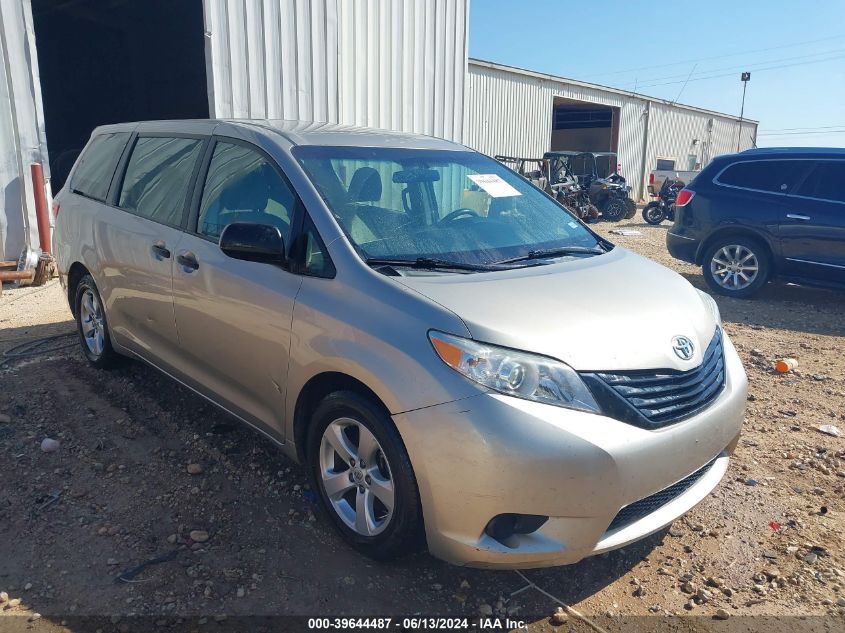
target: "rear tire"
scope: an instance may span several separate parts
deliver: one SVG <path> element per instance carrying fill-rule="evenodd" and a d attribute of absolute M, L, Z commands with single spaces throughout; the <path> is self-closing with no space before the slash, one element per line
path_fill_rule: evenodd
<path fill-rule="evenodd" d="M 312 417 L 307 446 L 307 459 L 314 489 L 318 492 L 324 508 L 342 537 L 360 553 L 377 560 L 389 560 L 417 551 L 424 543 L 424 527 L 419 492 L 410 460 L 401 438 L 384 408 L 372 400 L 353 391 L 338 391 L 327 396 L 318 406 Z"/>
<path fill-rule="evenodd" d="M 738 298 L 748 298 L 757 293 L 767 282 L 771 273 L 771 259 L 765 246 L 757 240 L 743 236 L 725 236 L 719 238 L 706 249 L 702 262 L 702 271 L 705 281 L 712 290 L 722 295 Z"/>
<path fill-rule="evenodd" d="M 103 303 L 95 283 L 90 274 L 86 274 L 79 282 L 76 289 L 74 303 L 78 332 L 83 353 L 93 366 L 99 368 L 108 368 L 114 366 L 122 359 L 113 349 L 110 339 L 108 324 Z"/>
<path fill-rule="evenodd" d="M 642 210 L 642 217 L 649 225 L 659 225 L 666 218 L 666 214 L 658 202 L 651 202 Z"/>

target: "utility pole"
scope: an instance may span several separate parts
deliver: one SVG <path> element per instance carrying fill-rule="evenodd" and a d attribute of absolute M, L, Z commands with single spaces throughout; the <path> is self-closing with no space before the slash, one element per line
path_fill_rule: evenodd
<path fill-rule="evenodd" d="M 740 145 L 742 129 L 743 118 L 744 112 L 744 106 L 747 84 L 750 80 L 751 72 L 741 72 L 741 80 L 743 83 L 743 88 L 741 110 L 739 122 L 739 128 L 737 138 L 737 152 L 741 151 L 740 150 Z"/>

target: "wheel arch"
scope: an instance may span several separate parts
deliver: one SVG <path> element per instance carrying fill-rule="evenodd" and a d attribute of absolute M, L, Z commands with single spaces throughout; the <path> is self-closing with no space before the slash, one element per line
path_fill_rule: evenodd
<path fill-rule="evenodd" d="M 67 284 L 67 298 L 74 318 L 77 316 L 76 312 L 75 297 L 77 288 L 79 283 L 84 276 L 90 274 L 90 271 L 81 263 L 77 261 L 72 264 L 68 271 Z"/>
<path fill-rule="evenodd" d="M 716 242 L 723 238 L 730 236 L 741 236 L 758 242 L 765 248 L 765 254 L 770 258 L 768 259 L 774 270 L 775 254 L 774 249 L 770 239 L 759 231 L 745 226 L 737 225 L 731 225 L 722 227 L 713 232 L 701 244 L 696 255 L 696 265 L 704 265 L 704 256 L 708 249 Z"/>
<path fill-rule="evenodd" d="M 297 459 L 302 463 L 306 463 L 307 459 L 306 450 L 308 430 L 312 414 L 321 401 L 328 395 L 336 391 L 351 391 L 367 398 L 382 409 L 387 417 L 391 415 L 388 408 L 382 399 L 373 390 L 360 380 L 346 373 L 335 371 L 324 371 L 310 378 L 299 392 L 294 408 L 293 437 Z"/>

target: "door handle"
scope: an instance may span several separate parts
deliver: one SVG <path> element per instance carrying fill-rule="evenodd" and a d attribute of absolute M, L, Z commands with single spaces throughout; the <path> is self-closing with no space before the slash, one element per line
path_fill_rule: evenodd
<path fill-rule="evenodd" d="M 811 216 L 804 215 L 800 214 L 791 213 L 787 213 L 786 217 L 790 219 L 800 220 L 803 221 L 807 221 L 811 220 Z"/>
<path fill-rule="evenodd" d="M 186 272 L 190 272 L 199 268 L 199 264 L 194 254 L 189 252 L 178 254 L 175 260 L 186 269 Z"/>
<path fill-rule="evenodd" d="M 166 259 L 171 257 L 171 252 L 166 247 L 165 242 L 161 241 L 157 241 L 152 245 L 151 249 L 154 255 L 159 259 Z"/>

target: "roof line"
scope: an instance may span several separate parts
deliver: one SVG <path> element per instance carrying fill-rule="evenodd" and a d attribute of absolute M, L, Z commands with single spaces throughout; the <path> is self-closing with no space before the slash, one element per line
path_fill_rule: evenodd
<path fill-rule="evenodd" d="M 467 62 L 469 66 L 479 66 L 523 75 L 555 82 L 568 84 L 596 89 L 646 101 L 660 103 L 674 107 L 690 110 L 729 119 L 739 123 L 740 117 L 733 115 L 685 104 L 673 102 L 669 100 L 608 86 L 567 78 L 560 76 L 470 57 Z M 760 124 L 758 120 L 743 117 L 741 122 L 746 123 Z"/>

